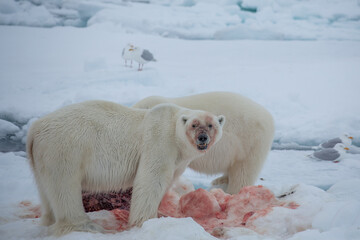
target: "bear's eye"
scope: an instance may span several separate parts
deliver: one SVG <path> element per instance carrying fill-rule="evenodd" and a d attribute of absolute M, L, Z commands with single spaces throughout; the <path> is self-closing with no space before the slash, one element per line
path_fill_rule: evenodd
<path fill-rule="evenodd" d="M 211 128 L 214 126 L 211 124 L 209 124 L 208 127 Z"/>
<path fill-rule="evenodd" d="M 196 128 L 196 125 L 194 124 L 191 126 L 194 128 Z"/>

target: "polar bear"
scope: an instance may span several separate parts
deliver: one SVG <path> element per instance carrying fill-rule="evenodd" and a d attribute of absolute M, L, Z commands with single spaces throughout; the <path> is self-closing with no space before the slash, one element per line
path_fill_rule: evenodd
<path fill-rule="evenodd" d="M 129 108 L 115 103 L 104 101 L 90 101 L 67 106 L 41 118 L 32 124 L 28 134 L 27 143 L 27 152 L 38 188 L 42 205 L 42 224 L 48 226 L 51 233 L 58 236 L 74 231 L 106 232 L 101 226 L 91 221 L 84 211 L 81 194 L 82 190 L 95 192 L 112 191 L 133 187 L 133 192 L 130 211 L 129 226 L 140 226 L 145 221 L 151 218 L 157 217 L 157 212 L 161 199 L 174 180 L 183 173 L 189 163 L 194 159 L 202 155 L 214 145 L 222 136 L 222 128 L 225 122 L 225 116 L 216 116 L 210 113 L 182 108 L 173 104 L 162 104 L 148 110 Z"/>
<path fill-rule="evenodd" d="M 133 107 L 147 109 L 161 103 L 173 103 L 186 108 L 203 110 L 216 114 L 222 114 L 226 116 L 227 122 L 223 130 L 223 136 L 219 143 L 204 155 L 191 162 L 189 167 L 199 172 L 209 174 L 214 174 L 223 173 L 223 176 L 214 180 L 212 185 L 227 184 L 226 192 L 233 194 L 238 193 L 242 187 L 254 184 L 257 178 L 270 149 L 272 144 L 274 133 L 274 122 L 271 114 L 264 108 L 258 104 L 247 98 L 238 94 L 227 92 L 212 92 L 190 96 L 177 98 L 166 98 L 155 96 L 146 98 L 136 103 Z"/>

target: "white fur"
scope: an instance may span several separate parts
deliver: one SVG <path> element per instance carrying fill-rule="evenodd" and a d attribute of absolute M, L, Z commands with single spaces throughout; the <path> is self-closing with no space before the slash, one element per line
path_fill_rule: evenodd
<path fill-rule="evenodd" d="M 217 134 L 212 136 L 212 145 L 221 138 L 224 116 L 217 117 L 209 113 L 182 108 L 172 104 L 161 104 L 149 110 L 128 108 L 115 103 L 100 101 L 90 101 L 68 106 L 54 112 L 34 122 L 29 131 L 27 143 L 27 151 L 38 187 L 42 204 L 42 223 L 50 227 L 50 231 L 55 235 L 62 235 L 71 231 L 78 231 L 105 232 L 102 227 L 90 221 L 83 208 L 81 190 L 97 192 L 106 191 L 116 191 L 133 186 L 133 193 L 130 212 L 129 224 L 140 226 L 146 219 L 157 217 L 157 210 L 162 197 L 175 179 L 181 175 L 191 160 L 204 154 L 189 142 L 186 136 L 185 131 L 193 131 L 183 119 L 196 119 L 201 122 L 210 117 L 214 126 L 217 130 Z"/>
<path fill-rule="evenodd" d="M 186 108 L 203 110 L 216 114 L 222 114 L 226 116 L 226 123 L 223 130 L 223 136 L 219 143 L 203 156 L 191 162 L 189 167 L 197 171 L 208 174 L 224 173 L 224 176 L 214 180 L 213 185 L 228 183 L 226 191 L 231 194 L 238 193 L 241 188 L 245 186 L 254 184 L 270 149 L 273 140 L 274 132 L 274 125 L 272 116 L 268 111 L 258 104 L 247 98 L 237 94 L 226 92 L 213 92 L 208 93 L 178 98 L 148 97 L 136 103 L 133 107 L 140 108 L 150 108 L 160 103 L 173 103 Z"/>

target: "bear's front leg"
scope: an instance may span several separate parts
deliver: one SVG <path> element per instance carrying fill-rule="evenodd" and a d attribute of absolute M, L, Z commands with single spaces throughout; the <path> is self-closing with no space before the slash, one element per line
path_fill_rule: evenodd
<path fill-rule="evenodd" d="M 172 154 L 166 154 L 165 151 L 155 159 L 150 156 L 154 154 L 145 154 L 141 158 L 134 182 L 133 189 L 133 193 L 131 202 L 129 222 L 129 226 L 140 226 L 147 220 L 151 218 L 156 218 L 159 206 L 162 199 L 172 182 L 174 177 L 176 156 Z"/>

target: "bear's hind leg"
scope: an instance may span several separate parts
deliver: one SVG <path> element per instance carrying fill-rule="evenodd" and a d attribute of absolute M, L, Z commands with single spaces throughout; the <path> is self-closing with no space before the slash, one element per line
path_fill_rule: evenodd
<path fill-rule="evenodd" d="M 234 159 L 233 165 L 229 168 L 228 172 L 229 178 L 229 182 L 227 190 L 228 193 L 234 194 L 239 192 L 241 188 L 255 184 L 263 166 L 271 147 L 273 137 L 272 132 L 273 127 L 269 127 L 267 131 L 261 132 L 257 134 L 261 138 L 253 140 L 247 154 L 241 158 Z"/>
<path fill-rule="evenodd" d="M 43 187 L 39 187 L 39 193 L 41 201 L 41 224 L 44 226 L 49 226 L 55 223 L 55 218 L 52 210 L 50 204 L 49 200 L 47 197 Z"/>
<path fill-rule="evenodd" d="M 51 204 L 56 220 L 55 224 L 51 225 L 49 228 L 50 233 L 56 236 L 60 236 L 68 233 L 72 231 L 95 232 L 106 232 L 101 226 L 91 221 L 87 214 L 85 213 L 82 202 L 81 187 L 81 181 L 76 173 L 66 174 L 65 170 L 55 175 L 57 175 L 59 179 L 54 176 L 53 177 L 47 186 Z"/>
<path fill-rule="evenodd" d="M 226 192 L 231 194 L 235 194 L 239 193 L 240 189 L 246 186 L 253 185 L 256 179 L 258 172 L 251 166 L 251 162 L 249 163 L 245 161 L 241 160 L 237 160 L 231 167 L 229 170 L 228 174 L 229 178 L 228 184 Z"/>
<path fill-rule="evenodd" d="M 212 185 L 217 185 L 228 184 L 229 180 L 229 179 L 228 175 L 224 174 L 224 175 L 220 177 L 215 179 L 212 181 Z"/>
<path fill-rule="evenodd" d="M 55 219 L 49 200 L 47 196 L 46 189 L 45 185 L 46 181 L 41 181 L 40 177 L 43 176 L 35 170 L 38 170 L 36 169 L 35 168 L 34 174 L 35 180 L 37 184 L 39 196 L 40 196 L 41 204 L 41 224 L 44 226 L 49 226 L 55 223 Z"/>
<path fill-rule="evenodd" d="M 49 232 L 54 235 L 56 236 L 60 236 L 64 235 L 73 231 L 86 232 L 99 233 L 112 233 L 112 231 L 108 231 L 103 228 L 103 227 L 96 223 L 91 221 L 90 219 L 86 220 L 82 219 L 82 220 L 75 223 L 74 222 L 64 221 L 59 221 L 49 227 Z"/>
<path fill-rule="evenodd" d="M 268 151 L 257 151 L 256 153 L 250 154 L 244 159 L 236 159 L 234 163 L 231 167 L 228 172 L 229 177 L 229 181 L 227 189 L 227 193 L 236 194 L 240 191 L 240 189 L 246 186 L 254 185 L 257 179 L 262 167 L 266 157 Z"/>

